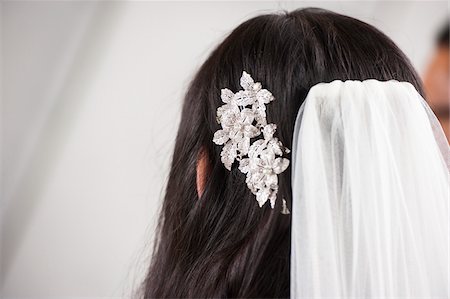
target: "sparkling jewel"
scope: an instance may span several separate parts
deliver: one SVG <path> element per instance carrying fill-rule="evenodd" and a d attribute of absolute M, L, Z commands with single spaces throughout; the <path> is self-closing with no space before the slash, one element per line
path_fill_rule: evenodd
<path fill-rule="evenodd" d="M 235 93 L 226 88 L 221 90 L 221 98 L 224 104 L 217 109 L 217 121 L 223 127 L 214 133 L 213 143 L 224 146 L 221 153 L 221 160 L 225 167 L 230 171 L 235 160 L 239 162 L 239 170 L 246 175 L 246 182 L 248 187 L 255 196 L 260 208 L 268 201 L 273 209 L 274 207 L 278 190 L 278 179 L 277 175 L 285 171 L 289 165 L 289 160 L 281 157 L 284 153 L 290 153 L 275 136 L 277 126 L 273 124 L 267 124 L 265 104 L 269 103 L 275 99 L 270 91 L 263 89 L 261 83 L 255 82 L 251 76 L 244 71 L 240 80 L 240 84 L 243 89 Z M 282 207 L 282 214 L 290 213 L 286 206 L 286 202 L 283 198 Z M 262 135 L 263 139 L 259 139 L 251 143 L 251 139 Z"/>

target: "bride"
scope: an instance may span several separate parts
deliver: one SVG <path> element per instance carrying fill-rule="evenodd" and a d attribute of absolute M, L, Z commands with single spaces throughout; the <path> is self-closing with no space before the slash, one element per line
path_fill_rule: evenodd
<path fill-rule="evenodd" d="M 148 272 L 142 288 L 144 298 L 280 298 L 449 298 L 449 146 L 436 119 L 426 103 L 420 79 L 406 57 L 389 38 L 372 26 L 352 18 L 321 9 L 303 9 L 287 13 L 260 15 L 241 24 L 214 50 L 195 75 L 186 94 L 158 229 L 158 235 Z"/>

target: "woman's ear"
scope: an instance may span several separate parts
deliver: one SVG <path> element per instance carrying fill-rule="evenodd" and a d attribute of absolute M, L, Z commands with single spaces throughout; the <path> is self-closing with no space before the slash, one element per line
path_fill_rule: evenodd
<path fill-rule="evenodd" d="M 202 195 L 204 191 L 207 180 L 207 178 L 210 173 L 210 167 L 209 162 L 208 155 L 204 147 L 201 147 L 197 157 L 196 176 L 196 182 L 198 197 L 200 198 Z"/>

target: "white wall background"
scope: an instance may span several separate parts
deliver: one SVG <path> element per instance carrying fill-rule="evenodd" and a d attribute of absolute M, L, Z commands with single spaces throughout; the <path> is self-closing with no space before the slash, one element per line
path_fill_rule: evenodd
<path fill-rule="evenodd" d="M 448 16 L 447 1 L 399 2 L 106 2 L 28 2 L 10 1 L 1 3 L 1 180 L 1 257 L 0 280 L 2 298 L 130 297 L 132 290 L 141 280 L 147 264 L 158 210 L 162 196 L 180 112 L 182 95 L 193 73 L 213 47 L 233 28 L 243 21 L 260 13 L 310 6 L 326 8 L 358 18 L 374 25 L 389 35 L 404 50 L 418 70 L 422 71 L 432 50 L 435 32 Z"/>

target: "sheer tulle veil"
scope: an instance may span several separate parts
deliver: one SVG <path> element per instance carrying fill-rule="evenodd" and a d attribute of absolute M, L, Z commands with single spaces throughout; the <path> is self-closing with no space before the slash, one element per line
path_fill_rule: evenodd
<path fill-rule="evenodd" d="M 295 125 L 292 155 L 292 188 L 291 298 L 449 298 L 449 166 L 450 150 L 439 123 L 425 101 L 409 82 L 367 80 L 363 81 L 336 81 L 318 84 L 311 88 L 298 114 Z"/>

